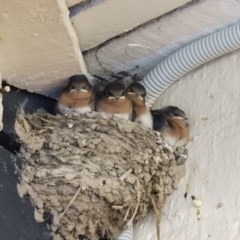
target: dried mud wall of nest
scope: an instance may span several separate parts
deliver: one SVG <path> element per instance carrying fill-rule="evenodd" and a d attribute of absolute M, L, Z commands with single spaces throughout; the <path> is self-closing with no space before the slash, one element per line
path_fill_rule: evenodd
<path fill-rule="evenodd" d="M 25 115 L 21 113 L 18 117 L 15 125 L 15 129 L 22 145 L 19 155 L 22 162 L 22 168 L 20 172 L 20 181 L 18 188 L 20 196 L 28 194 L 35 209 L 35 218 L 40 221 L 52 218 L 51 226 L 55 239 L 81 239 L 82 235 L 91 239 L 98 239 L 104 235 L 108 239 L 115 239 L 125 226 L 147 215 L 150 210 L 154 209 L 160 211 L 167 196 L 173 192 L 184 173 L 184 165 L 177 164 L 176 155 L 166 147 L 159 133 L 135 123 L 112 118 L 103 114 L 93 113 L 77 116 L 55 116 L 44 113 L 38 113 L 31 115 Z"/>

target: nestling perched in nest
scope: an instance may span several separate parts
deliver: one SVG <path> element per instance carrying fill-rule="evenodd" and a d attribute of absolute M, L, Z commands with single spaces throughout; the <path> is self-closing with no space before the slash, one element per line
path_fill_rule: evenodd
<path fill-rule="evenodd" d="M 144 86 L 139 83 L 135 82 L 136 83 L 133 83 L 128 87 L 127 92 L 128 98 L 132 101 L 133 109 L 133 121 L 134 121 L 142 125 L 152 129 L 153 127 L 153 123 L 152 116 L 150 110 L 146 107 L 145 102 L 146 90 Z"/>
<path fill-rule="evenodd" d="M 107 85 L 99 95 L 96 105 L 96 110 L 99 112 L 103 112 L 111 114 L 119 118 L 130 120 L 132 119 L 132 105 L 131 100 L 127 97 L 126 90 L 123 84 L 119 82 L 112 82 Z"/>
<path fill-rule="evenodd" d="M 94 110 L 94 95 L 92 87 L 87 78 L 85 75 L 75 75 L 69 78 L 69 82 L 68 84 L 61 94 L 59 98 L 57 103 L 56 110 L 57 113 L 65 114 L 74 113 L 72 112 L 83 113 L 90 112 Z"/>
<path fill-rule="evenodd" d="M 144 86 L 139 83 L 132 83 L 129 87 L 125 88 L 123 84 L 119 82 L 110 82 L 104 87 L 102 91 L 95 91 L 93 87 L 90 84 L 86 76 L 84 75 L 78 75 L 70 77 L 67 87 L 63 91 L 58 100 L 57 107 L 58 113 L 65 114 L 71 113 L 73 112 L 84 113 L 96 110 L 99 112 L 103 112 L 122 119 L 135 121 L 149 128 L 152 128 L 152 117 L 150 111 L 146 108 L 145 103 L 145 99 L 146 91 Z"/>
<path fill-rule="evenodd" d="M 54 116 L 46 113 L 36 113 L 32 115 L 19 114 L 15 125 L 15 129 L 21 142 L 21 149 L 18 156 L 22 160 L 21 181 L 17 188 L 21 197 L 28 193 L 35 208 L 35 218 L 39 221 L 44 221 L 50 216 L 54 239 L 66 240 L 83 239 L 97 240 L 101 238 L 110 239 L 116 239 L 122 230 L 136 221 L 144 217 L 153 209 L 159 214 L 166 199 L 177 187 L 179 181 L 184 173 L 184 165 L 178 161 L 177 152 L 168 150 L 161 136 L 174 147 L 179 147 L 184 140 L 188 138 L 188 128 L 185 119 L 185 112 L 175 107 L 169 107 L 156 111 L 150 112 L 145 105 L 146 90 L 140 83 L 134 83 L 126 88 L 119 82 L 109 83 L 100 93 L 96 94 L 85 75 L 78 75 L 70 78 L 69 83 L 60 96 L 57 104 L 58 114 Z M 99 112 L 94 112 L 95 108 Z M 133 120 L 135 123 L 127 120 Z"/>
<path fill-rule="evenodd" d="M 178 108 L 178 107 L 173 106 L 169 106 L 158 110 L 153 110 L 151 111 L 153 116 L 153 129 L 162 133 L 163 138 L 168 144 L 174 148 L 180 147 L 186 145 L 189 139 L 189 124 L 188 124 L 185 112 Z"/>

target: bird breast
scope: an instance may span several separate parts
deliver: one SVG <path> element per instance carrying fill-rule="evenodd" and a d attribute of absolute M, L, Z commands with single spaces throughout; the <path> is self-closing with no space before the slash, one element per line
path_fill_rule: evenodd
<path fill-rule="evenodd" d="M 79 108 L 89 106 L 89 105 L 92 101 L 92 96 L 91 92 L 85 92 L 83 93 L 78 94 L 76 93 L 66 93 L 61 95 L 58 101 L 58 103 L 69 107 L 75 108 Z"/>
<path fill-rule="evenodd" d="M 98 102 L 97 107 L 98 111 L 109 113 L 129 113 L 131 110 L 131 103 L 127 98 L 123 99 L 112 99 L 104 98 Z"/>
<path fill-rule="evenodd" d="M 138 123 L 144 126 L 152 129 L 153 127 L 153 121 L 152 116 L 150 112 L 151 111 L 146 111 L 146 112 L 140 115 L 135 118 L 135 122 L 139 122 Z"/>

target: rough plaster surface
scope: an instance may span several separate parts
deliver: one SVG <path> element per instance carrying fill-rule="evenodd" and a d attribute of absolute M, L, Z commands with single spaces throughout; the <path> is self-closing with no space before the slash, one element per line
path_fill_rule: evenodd
<path fill-rule="evenodd" d="M 151 4 L 149 4 L 149 1 L 143 0 L 127 0 L 123 1 L 119 0 L 104 0 L 99 4 L 73 15 L 71 18 L 79 40 L 81 49 L 86 50 L 92 48 L 109 39 L 122 33 L 130 30 L 135 27 L 140 25 L 145 22 L 155 18 L 164 14 L 185 4 L 191 0 L 175 0 L 167 1 L 151 0 Z"/>
<path fill-rule="evenodd" d="M 239 67 L 240 55 L 240 50 L 208 64 L 191 73 L 170 87 L 158 100 L 154 108 L 171 104 L 179 106 L 185 110 L 189 116 L 191 129 L 192 141 L 188 144 L 189 157 L 186 163 L 186 176 L 181 180 L 179 189 L 170 196 L 164 209 L 164 213 L 161 226 L 161 240 L 204 240 L 208 239 L 219 240 L 239 240 L 240 236 L 240 196 L 239 187 L 240 165 L 240 150 L 239 146 L 240 140 L 240 136 L 239 121 L 240 117 L 239 104 L 240 86 L 239 77 L 240 71 Z M 145 222 L 135 227 L 135 239 L 140 240 L 157 240 L 156 236 L 152 236 L 155 225 L 153 217 L 150 216 Z M 199 210 L 199 214 L 200 220 L 197 220 L 197 209 L 193 206 L 191 196 L 193 195 L 202 201 L 202 206 Z M 187 198 L 183 198 L 186 192 L 188 193 Z"/>
<path fill-rule="evenodd" d="M 20 1 L 14 0 L 12 1 L 1 1 L 0 16 L 0 68 L 4 79 L 14 86 L 49 95 L 56 91 L 57 88 L 62 85 L 64 80 L 70 75 L 86 71 L 85 67 L 79 47 L 78 41 L 68 16 L 68 10 L 66 6 L 65 1 L 61 0 L 30 0 Z"/>
<path fill-rule="evenodd" d="M 142 75 L 146 74 L 151 69 L 156 66 L 159 62 L 171 53 L 194 40 L 236 22 L 240 20 L 240 0 L 199 0 L 189 5 L 164 16 L 152 23 L 150 23 L 143 27 L 133 32 L 128 35 L 111 41 L 100 48 L 85 54 L 84 58 L 90 72 L 102 76 L 106 75 L 107 77 L 111 73 L 117 73 L 122 71 L 126 71 L 132 74 L 136 73 Z"/>

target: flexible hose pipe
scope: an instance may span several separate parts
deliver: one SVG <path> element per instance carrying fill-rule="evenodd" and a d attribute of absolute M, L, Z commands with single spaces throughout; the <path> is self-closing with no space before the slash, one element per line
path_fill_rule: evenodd
<path fill-rule="evenodd" d="M 187 73 L 208 62 L 218 57 L 231 52 L 239 48 L 240 48 L 240 22 L 234 24 L 219 31 L 213 33 L 196 41 L 181 49 L 171 55 L 158 64 L 155 68 L 148 73 L 143 80 L 142 83 L 146 88 L 147 92 L 146 101 L 147 106 L 151 107 L 161 94 L 171 85 L 176 81 Z"/>

